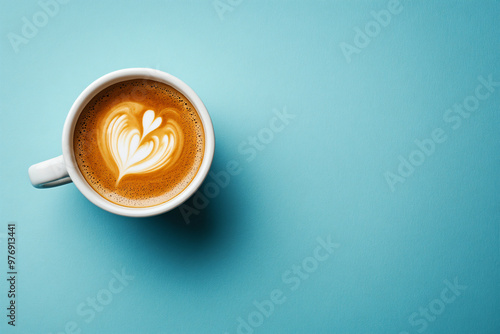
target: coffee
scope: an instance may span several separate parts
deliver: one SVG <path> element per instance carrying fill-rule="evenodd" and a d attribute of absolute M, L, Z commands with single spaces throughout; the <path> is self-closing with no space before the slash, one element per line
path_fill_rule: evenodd
<path fill-rule="evenodd" d="M 83 176 L 90 186 L 104 198 L 118 205 L 130 207 L 147 207 L 157 205 L 171 200 L 183 191 L 196 175 L 203 159 L 204 149 L 204 130 L 200 117 L 191 102 L 181 93 L 169 85 L 157 81 L 142 79 L 135 79 L 114 84 L 97 94 L 85 107 L 79 117 L 74 132 L 73 144 L 76 161 Z"/>

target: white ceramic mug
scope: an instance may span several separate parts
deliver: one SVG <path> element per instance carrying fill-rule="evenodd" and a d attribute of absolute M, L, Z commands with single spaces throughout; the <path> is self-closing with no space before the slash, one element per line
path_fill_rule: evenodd
<path fill-rule="evenodd" d="M 178 206 L 194 194 L 205 178 L 210 168 L 214 156 L 215 140 L 213 126 L 209 114 L 201 100 L 191 88 L 179 79 L 162 71 L 146 68 L 130 68 L 116 71 L 103 76 L 92 83 L 81 93 L 72 106 L 64 124 L 62 139 L 62 155 L 58 157 L 33 165 L 29 169 L 29 176 L 34 188 L 47 188 L 73 182 L 82 194 L 93 203 L 103 209 L 118 215 L 134 217 L 144 217 L 156 215 L 167 212 Z M 205 149 L 203 158 L 200 168 L 192 181 L 182 192 L 172 199 L 164 203 L 149 207 L 126 207 L 112 203 L 97 193 L 86 181 L 78 168 L 74 154 L 73 145 L 73 139 L 74 129 L 81 112 L 87 104 L 93 97 L 104 89 L 116 83 L 134 79 L 148 79 L 164 83 L 173 87 L 184 95 L 190 101 L 197 111 L 202 121 L 205 135 Z"/>

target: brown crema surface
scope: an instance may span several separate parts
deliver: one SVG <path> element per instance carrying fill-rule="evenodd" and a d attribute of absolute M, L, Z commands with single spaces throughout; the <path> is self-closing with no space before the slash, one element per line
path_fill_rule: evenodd
<path fill-rule="evenodd" d="M 171 86 L 156 81 L 143 79 L 135 79 L 114 84 L 97 94 L 85 107 L 80 115 L 75 128 L 73 145 L 77 164 L 82 174 L 91 187 L 104 198 L 116 204 L 128 207 L 147 207 L 157 205 L 169 201 L 185 189 L 197 173 L 203 159 L 204 145 L 204 131 L 200 117 L 194 107 L 185 96 Z M 103 143 L 103 132 L 107 131 L 103 127 L 112 110 L 123 103 L 141 107 L 128 117 L 137 117 L 130 123 L 142 133 L 143 116 L 147 110 L 153 110 L 157 116 L 162 117 L 162 122 L 157 132 L 170 121 L 179 125 L 183 140 L 181 153 L 172 165 L 152 172 L 143 173 L 137 172 L 124 175 L 119 180 L 117 159 L 105 159 L 101 147 L 110 143 Z M 149 140 L 149 136 L 144 138 L 145 142 Z M 147 136 L 154 135 L 154 131 Z"/>

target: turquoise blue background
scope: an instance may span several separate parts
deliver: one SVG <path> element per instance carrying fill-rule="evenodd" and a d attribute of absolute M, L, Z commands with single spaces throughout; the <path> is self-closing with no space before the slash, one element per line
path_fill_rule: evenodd
<path fill-rule="evenodd" d="M 0 1 L 0 182 L 0 333 L 64 333 L 67 322 L 75 321 L 83 333 L 237 333 L 238 317 L 247 318 L 255 309 L 252 301 L 268 299 L 273 288 L 282 290 L 286 298 L 254 333 L 418 333 L 422 326 L 412 326 L 409 317 L 439 298 L 447 280 L 468 286 L 422 333 L 500 333 L 500 285 L 500 172 L 500 89 L 494 92 L 456 131 L 442 119 L 446 109 L 474 93 L 480 75 L 500 81 L 500 2 L 492 1 L 403 2 L 403 10 L 348 63 L 339 46 L 342 42 L 353 44 L 356 29 L 373 20 L 369 11 L 387 9 L 387 1 L 242 1 L 220 18 L 211 1 L 70 1 L 15 53 L 7 34 L 21 34 L 23 15 L 29 19 L 41 9 L 37 1 Z M 180 77 L 198 93 L 212 116 L 217 140 L 213 172 L 221 171 L 229 160 L 239 161 L 242 171 L 187 225 L 178 210 L 150 219 L 125 218 L 108 213 L 92 205 L 72 184 L 44 191 L 31 187 L 27 173 L 29 165 L 60 155 L 62 127 L 70 106 L 85 87 L 107 72 L 130 67 L 153 67 Z M 428 138 L 435 128 L 442 128 L 448 137 L 393 193 L 383 175 L 388 171 L 396 173 L 400 155 L 407 158 L 416 148 L 414 140 Z M 318 238 L 330 237 L 341 246 L 292 292 L 281 275 L 313 254 Z M 7 326 L 6 237 L 8 222 L 17 223 L 17 327 Z M 250 163 L 237 147 L 267 126 L 277 108 L 296 116 Z M 98 294 L 122 268 L 135 278 L 88 323 L 76 312 L 79 304 Z"/>

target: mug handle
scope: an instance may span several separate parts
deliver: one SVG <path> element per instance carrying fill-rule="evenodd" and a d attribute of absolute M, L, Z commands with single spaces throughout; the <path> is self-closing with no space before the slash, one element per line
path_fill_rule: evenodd
<path fill-rule="evenodd" d="M 62 155 L 55 158 L 41 162 L 37 164 L 31 166 L 28 171 L 31 183 L 34 187 L 39 188 L 48 188 L 57 186 L 65 184 L 72 182 L 64 162 L 63 156 Z"/>

